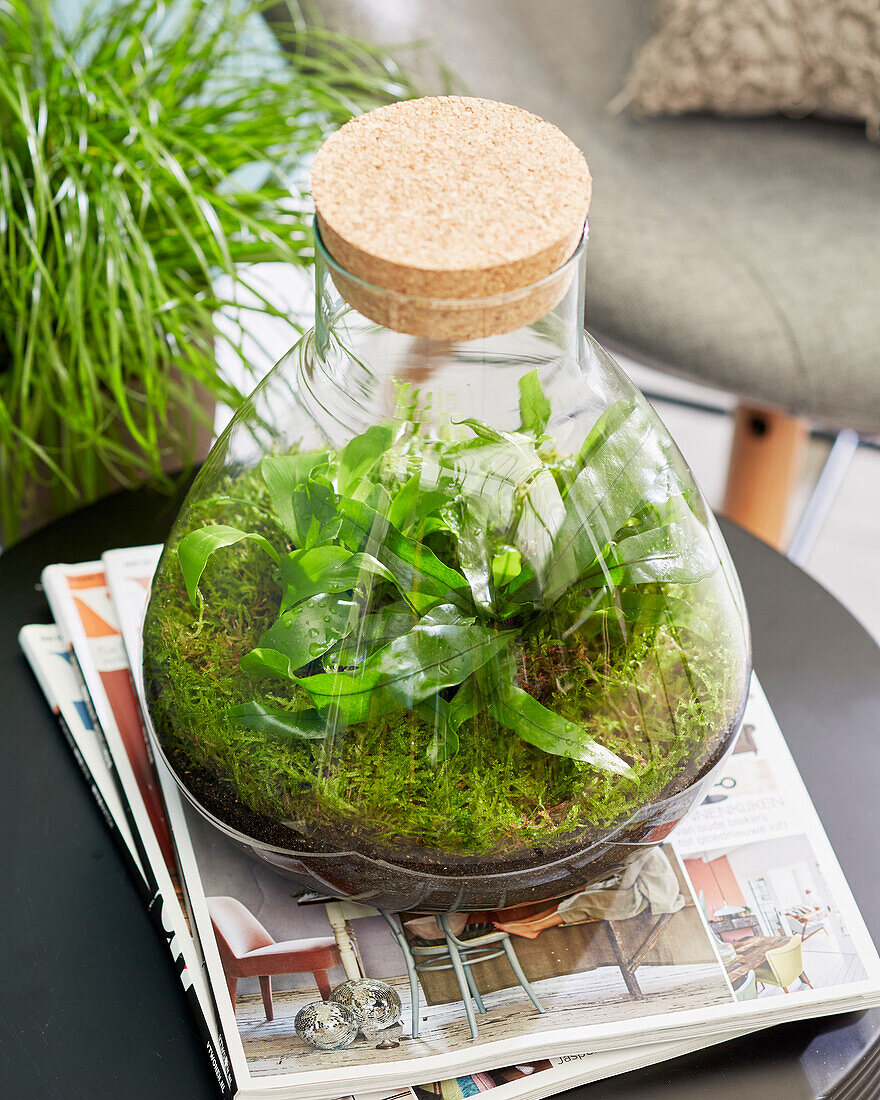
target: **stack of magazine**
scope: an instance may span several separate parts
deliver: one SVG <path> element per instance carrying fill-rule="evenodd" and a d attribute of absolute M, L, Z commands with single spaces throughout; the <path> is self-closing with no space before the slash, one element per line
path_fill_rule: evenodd
<path fill-rule="evenodd" d="M 462 991 L 450 969 L 422 972 L 413 998 L 403 951 L 445 942 L 435 919 L 408 913 L 388 917 L 364 905 L 301 893 L 293 882 L 245 855 L 182 800 L 174 781 L 149 748 L 139 699 L 140 627 L 160 546 L 108 551 L 99 562 L 49 566 L 42 577 L 54 624 L 23 627 L 20 644 L 163 935 L 195 1016 L 222 1096 L 330 1100 L 335 1097 L 464 1097 L 491 1090 L 494 1100 L 541 1097 L 781 1023 L 880 1005 L 880 960 L 760 685 L 754 678 L 742 730 L 718 782 L 660 848 L 673 898 L 636 890 L 611 920 L 592 916 L 536 931 L 520 913 L 509 938 L 541 1013 L 503 956 L 473 966 L 475 1027 L 469 1027 Z M 333 985 L 362 976 L 384 980 L 401 995 L 400 1024 L 340 1051 L 321 1051 L 302 1041 L 293 1024 L 299 1008 L 319 998 L 314 975 L 298 973 L 239 979 L 226 972 L 210 913 L 229 898 L 270 943 L 333 937 L 341 963 L 328 973 Z M 499 914 L 456 914 L 457 935 L 478 942 Z"/>

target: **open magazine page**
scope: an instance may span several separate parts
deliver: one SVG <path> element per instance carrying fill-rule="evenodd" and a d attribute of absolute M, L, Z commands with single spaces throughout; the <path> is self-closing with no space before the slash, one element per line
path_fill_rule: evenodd
<path fill-rule="evenodd" d="M 348 961 L 330 974 L 332 984 L 362 973 L 390 982 L 399 992 L 404 1008 L 399 1048 L 376 1050 L 361 1042 L 345 1051 L 326 1053 L 313 1050 L 299 1040 L 292 1025 L 297 1010 L 318 996 L 311 975 L 283 975 L 273 978 L 273 1019 L 269 1022 L 257 983 L 239 982 L 234 1015 L 231 1002 L 217 998 L 234 1065 L 244 1094 L 257 1096 L 261 1085 L 290 1090 L 279 1095 L 322 1095 L 347 1072 L 353 1081 L 368 1074 L 377 1081 L 400 1073 L 424 1082 L 429 1068 L 445 1082 L 444 1096 L 455 1086 L 447 1079 L 474 1073 L 481 1092 L 496 1066 L 536 1059 L 547 1037 L 516 977 L 497 959 L 485 963 L 474 973 L 487 1012 L 477 1016 L 478 1041 L 470 1039 L 458 987 L 447 988 L 451 973 L 419 974 L 419 1037 L 414 1040 L 409 989 L 399 945 L 391 935 L 383 915 L 346 903 L 296 898 L 293 884 L 234 848 L 197 814 L 183 805 L 170 779 L 169 806 L 185 872 L 197 874 L 206 895 L 193 903 L 197 916 L 205 914 L 205 952 L 213 982 L 224 982 L 223 967 L 211 935 L 210 906 L 217 897 L 233 897 L 280 941 L 314 938 L 332 931 Z M 515 948 L 527 976 L 548 1011 L 543 1015 L 577 1013 L 596 1023 L 598 1047 L 592 1047 L 590 1025 L 564 1039 L 579 1040 L 582 1059 L 542 1071 L 533 1087 L 542 1095 L 665 1058 L 735 1034 L 810 1011 L 768 1018 L 747 1010 L 734 1019 L 704 1015 L 702 1025 L 681 1036 L 667 1026 L 670 1042 L 639 1052 L 638 1043 L 654 1040 L 656 1033 L 646 1022 L 665 1022 L 663 1013 L 649 1017 L 655 997 L 663 1004 L 671 981 L 687 980 L 691 965 L 676 962 L 689 949 L 670 936 L 647 949 L 644 962 L 635 968 L 642 999 L 633 996 L 608 943 L 594 938 L 561 957 L 553 947 L 543 959 L 543 966 L 557 970 L 558 978 L 542 979 L 533 967 L 540 957 Z M 633 1036 L 619 1030 L 615 1049 L 601 1050 L 605 1019 L 628 1008 L 639 1031 Z M 700 962 L 726 991 L 719 1004 L 738 1011 L 718 961 Z M 530 1095 L 528 1088 L 496 1082 L 498 1097 Z M 556 929 L 559 936 L 577 935 L 585 926 Z M 577 994 L 565 979 L 576 976 L 582 989 Z M 707 936 L 696 934 L 696 945 L 705 946 Z M 438 979 L 448 982 L 438 998 Z M 244 1069 L 251 1075 L 250 1086 L 244 1086 Z M 233 1027 L 237 1028 L 242 1046 L 236 1045 Z M 473 1068 L 479 1057 L 483 1069 Z"/>
<path fill-rule="evenodd" d="M 218 994 L 221 1021 L 227 1036 L 240 1096 L 329 1096 L 342 1075 L 332 1064 L 337 1052 L 320 1052 L 306 1046 L 296 1034 L 292 1024 L 297 1009 L 320 996 L 311 973 L 272 976 L 272 1021 L 267 1020 L 267 1007 L 256 979 L 240 979 L 236 991 L 236 1010 Z M 176 784 L 160 760 L 157 765 L 184 863 L 191 861 L 193 837 L 205 864 L 214 867 L 212 878 L 227 892 L 216 897 L 246 897 L 264 927 L 283 930 L 275 938 L 312 939 L 336 926 L 339 902 L 328 901 L 298 908 L 291 882 L 256 863 L 230 843 L 181 802 Z M 480 1069 L 414 1087 L 418 1097 L 437 1096 L 452 1100 L 492 1089 L 494 1100 L 535 1100 L 573 1087 L 688 1053 L 751 1029 L 751 1024 L 723 1036 L 703 1035 L 612 1050 L 584 1052 L 564 1057 Z M 362 960 L 361 945 L 352 929 L 352 921 L 361 919 L 346 906 L 343 919 L 343 942 L 356 953 L 356 963 L 329 973 L 334 986 L 350 977 L 379 976 L 378 969 Z M 344 1079 L 357 1100 L 361 1100 L 365 1085 L 375 1082 L 375 1044 L 361 1038 L 349 1052 L 355 1055 L 353 1075 Z M 303 1051 L 313 1064 L 329 1063 L 316 1088 L 301 1076 L 292 1077 L 286 1067 Z M 473 1056 L 444 1045 L 445 1057 L 430 1060 L 440 1074 L 447 1075 L 455 1064 L 472 1064 Z M 406 1045 L 411 1021 L 405 1020 L 402 1028 L 392 1030 L 393 1041 Z M 423 1066 L 418 1062 L 403 1063 L 412 1080 L 422 1080 Z M 213 923 L 206 933 L 208 956 L 216 950 Z M 227 986 L 222 966 L 212 971 L 212 980 Z M 242 1017 L 251 1020 L 247 1039 L 241 1026 Z M 520 1056 L 524 1060 L 531 1056 L 523 1043 Z M 258 1055 L 262 1044 L 272 1055 Z M 461 1046 L 469 1047 L 466 1037 L 460 1037 Z M 257 899 L 265 893 L 266 905 Z"/>
<path fill-rule="evenodd" d="M 746 715 L 738 740 L 721 776 L 705 800 L 686 817 L 670 838 L 685 870 L 703 916 L 737 998 L 757 1005 L 792 1006 L 803 999 L 876 984 L 877 953 L 767 700 L 754 680 Z"/>
<path fill-rule="evenodd" d="M 337 949 L 331 982 L 366 974 L 395 986 L 403 1004 L 403 1020 L 394 1041 L 323 1053 L 304 1044 L 292 1026 L 297 1011 L 315 996 L 313 975 L 294 973 L 273 977 L 271 1007 L 246 983 L 217 1001 L 239 1087 L 257 1096 L 261 1084 L 305 1096 L 328 1097 L 370 1079 L 372 1086 L 389 1088 L 414 1080 L 444 1080 L 537 1058 L 627 1049 L 642 1043 L 728 1037 L 740 1031 L 814 1015 L 863 1008 L 880 1001 L 880 964 L 831 851 L 824 852 L 835 911 L 845 915 L 853 964 L 812 988 L 797 974 L 787 986 L 797 997 L 765 994 L 794 962 L 774 971 L 773 944 L 734 946 L 742 969 L 754 960 L 756 998 L 731 970 L 727 942 L 707 920 L 706 890 L 693 889 L 675 842 L 640 852 L 608 890 L 588 890 L 556 903 L 502 912 L 456 916 L 455 934 L 476 941 L 485 931 L 506 930 L 523 975 L 517 976 L 504 957 L 488 960 L 472 970 L 484 1009 L 470 1024 L 464 1008 L 470 996 L 451 971 L 418 967 L 444 940 L 432 919 L 419 914 L 390 914 L 326 898 L 298 896 L 292 883 L 242 854 L 177 797 L 176 787 L 168 783 L 168 808 L 212 984 L 222 992 L 227 980 L 213 932 L 225 898 L 266 928 L 277 942 L 332 936 Z M 756 681 L 743 733 L 769 725 L 782 750 L 763 762 L 769 770 L 767 794 L 784 785 L 789 796 L 788 828 L 805 837 L 822 837 L 821 827 Z M 713 809 L 730 784 L 725 774 L 707 804 Z M 688 857 L 703 845 L 682 827 Z M 738 746 L 729 763 L 739 769 L 747 752 Z M 715 848 L 727 846 L 723 828 L 711 835 Z"/>
<path fill-rule="evenodd" d="M 181 982 L 197 1020 L 221 1091 L 228 1094 L 234 1086 L 228 1056 L 217 1022 L 216 1009 L 200 950 L 192 933 L 165 812 L 130 675 L 130 669 L 100 562 L 54 566 L 43 570 L 42 581 L 51 610 L 68 653 L 78 666 L 111 761 L 147 885 L 149 910 L 165 936 Z"/>
<path fill-rule="evenodd" d="M 617 1073 L 681 1054 L 714 1041 L 711 1037 L 696 1037 L 683 1041 L 642 1045 L 631 1050 L 585 1054 L 487 1071 L 426 1085 L 424 1090 L 437 1094 L 456 1095 L 463 1090 L 467 1095 L 493 1087 L 499 1100 L 526 1100 L 604 1076 Z M 102 557 L 107 583 L 116 606 L 119 623 L 135 678 L 139 687 L 140 649 L 140 625 L 151 578 L 161 551 L 159 546 L 108 551 Z M 177 804 L 177 792 L 166 770 L 160 766 L 160 781 L 170 800 Z M 270 1086 L 272 1078 L 268 1076 L 260 1080 L 261 1086 Z M 354 973 L 360 974 L 361 970 L 357 962 Z M 229 848 L 237 859 L 240 853 Z M 231 1022 L 233 1033 L 238 1030 Z"/>

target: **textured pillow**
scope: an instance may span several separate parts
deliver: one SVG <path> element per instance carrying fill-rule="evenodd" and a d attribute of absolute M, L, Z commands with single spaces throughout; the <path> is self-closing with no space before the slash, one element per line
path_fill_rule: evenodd
<path fill-rule="evenodd" d="M 643 114 L 677 114 L 696 110 L 728 115 L 753 116 L 780 112 L 800 116 L 814 112 L 866 121 L 869 137 L 880 136 L 880 0 L 660 0 L 656 7 L 657 29 L 636 56 L 626 87 L 615 103 Z"/>

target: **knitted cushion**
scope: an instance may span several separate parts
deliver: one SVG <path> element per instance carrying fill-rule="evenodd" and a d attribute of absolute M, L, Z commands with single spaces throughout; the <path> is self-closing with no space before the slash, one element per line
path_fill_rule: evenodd
<path fill-rule="evenodd" d="M 626 112 L 609 115 L 607 105 L 624 84 L 635 49 L 650 36 L 648 0 L 446 0 L 441 4 L 390 4 L 385 0 L 315 0 L 329 23 L 387 45 L 429 38 L 431 50 L 401 52 L 402 62 L 423 62 L 425 86 L 437 91 L 437 57 L 456 72 L 469 93 L 516 103 L 559 125 L 585 152 L 595 180 L 588 249 L 587 324 L 605 343 L 695 380 L 838 427 L 880 433 L 880 317 L 876 289 L 880 283 L 880 158 L 856 127 L 814 118 L 793 122 L 784 117 L 722 120 L 707 114 L 639 121 Z"/>
<path fill-rule="evenodd" d="M 619 103 L 643 114 L 677 114 L 701 110 L 727 115 L 754 116 L 779 112 L 799 116 L 811 113 L 865 120 L 870 137 L 880 137 L 880 4 L 875 0 L 660 0 L 656 10 L 657 30 L 640 50 Z"/>

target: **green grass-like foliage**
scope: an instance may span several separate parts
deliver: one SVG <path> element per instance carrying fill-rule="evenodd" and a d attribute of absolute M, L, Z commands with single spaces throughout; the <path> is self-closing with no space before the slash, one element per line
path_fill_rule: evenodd
<path fill-rule="evenodd" d="M 280 53 L 253 0 L 179 0 L 166 6 L 147 0 L 118 0 L 88 8 L 78 24 L 68 29 L 46 0 L 5 0 L 0 7 L 0 526 L 7 543 L 14 541 L 39 483 L 52 490 L 57 512 L 101 495 L 112 481 L 161 476 L 164 453 L 191 460 L 194 432 L 179 408 L 193 409 L 199 391 L 236 406 L 242 396 L 215 371 L 215 341 L 242 342 L 234 322 L 218 331 L 214 314 L 226 304 L 214 287 L 220 274 L 231 275 L 233 288 L 250 287 L 258 311 L 275 311 L 249 282 L 248 265 L 263 261 L 311 263 L 312 247 L 295 169 L 329 132 L 358 111 L 411 93 L 394 65 L 377 50 L 299 19 L 274 29 L 286 52 Z"/>
<path fill-rule="evenodd" d="M 195 505 L 186 531 L 162 562 L 146 627 L 146 666 L 158 732 L 169 745 L 228 777 L 248 806 L 292 821 L 347 821 L 375 836 L 436 849 L 479 852 L 562 838 L 585 826 L 607 824 L 669 782 L 734 717 L 738 650 L 727 650 L 712 577 L 719 567 L 709 533 L 642 403 L 619 401 L 598 419 L 577 455 L 561 458 L 545 430 L 551 410 L 534 371 L 520 380 L 520 430 L 504 433 L 471 418 L 430 437 L 406 414 L 372 427 L 337 452 L 271 455 L 217 496 Z M 218 522 L 232 508 L 250 527 Z"/>

